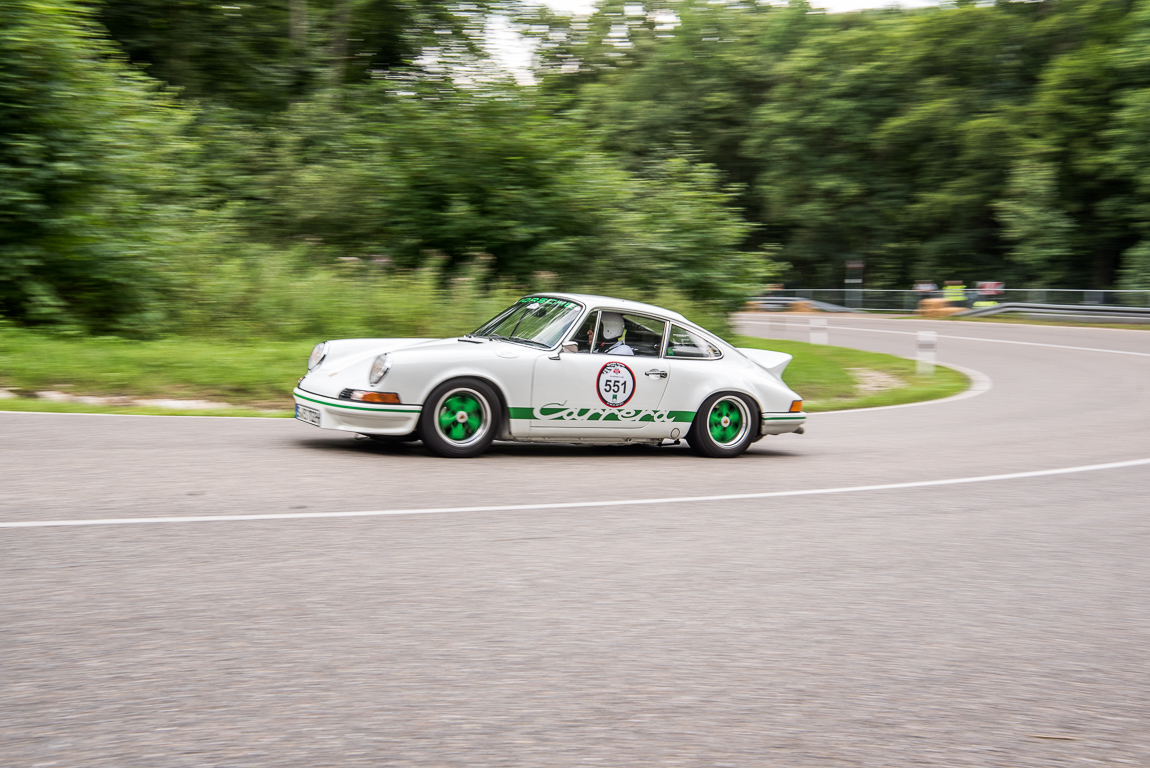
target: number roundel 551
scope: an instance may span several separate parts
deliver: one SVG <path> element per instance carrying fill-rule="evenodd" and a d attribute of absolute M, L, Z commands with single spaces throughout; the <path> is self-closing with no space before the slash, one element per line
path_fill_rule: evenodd
<path fill-rule="evenodd" d="M 613 361 L 604 365 L 598 374 L 597 387 L 599 398 L 603 404 L 613 408 L 619 408 L 626 404 L 634 394 L 636 383 L 633 371 L 623 363 Z"/>

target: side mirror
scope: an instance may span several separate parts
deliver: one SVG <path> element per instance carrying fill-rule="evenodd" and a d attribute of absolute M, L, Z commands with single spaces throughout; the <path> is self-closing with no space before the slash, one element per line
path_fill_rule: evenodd
<path fill-rule="evenodd" d="M 574 353 L 578 353 L 578 345 L 575 341 L 570 341 L 563 344 L 561 348 L 561 352 Z"/>

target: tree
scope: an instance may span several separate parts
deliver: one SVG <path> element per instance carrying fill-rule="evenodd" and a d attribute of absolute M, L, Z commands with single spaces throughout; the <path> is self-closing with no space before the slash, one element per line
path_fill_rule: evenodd
<path fill-rule="evenodd" d="M 1059 209 L 1060 197 L 1057 185 L 1057 169 L 1054 165 L 1037 160 L 1027 159 L 1015 163 L 1003 196 L 993 204 L 1003 226 L 1005 239 L 1014 244 L 1008 258 L 1018 266 L 1018 281 L 1029 287 L 1047 287 L 1052 284 L 1057 284 L 1067 268 L 1067 261 L 1071 253 L 1074 224 L 1064 212 Z"/>
<path fill-rule="evenodd" d="M 84 8 L 66 0 L 10 0 L 0 10 L 0 314 L 31 323 L 69 323 L 96 330 L 141 333 L 161 319 L 158 300 L 164 281 L 161 269 L 173 209 L 167 204 L 182 182 L 171 160 L 183 150 L 178 128 L 183 114 L 120 61 Z"/>
<path fill-rule="evenodd" d="M 1148 3 L 1122 0 L 1068 0 L 955 7 L 823 15 L 796 1 L 785 9 L 756 4 L 614 0 L 587 21 L 562 21 L 543 13 L 528 21 L 542 43 L 541 86 L 562 113 L 579 116 L 634 168 L 676 146 L 686 145 L 744 189 L 738 200 L 746 220 L 757 224 L 751 242 L 778 242 L 793 268 L 789 277 L 810 286 L 839 285 L 845 260 L 866 258 L 869 285 L 901 287 L 920 277 L 1022 279 L 1101 287 L 1113 284 L 1121 253 L 1133 246 L 1149 221 L 1141 180 L 1146 128 L 1139 115 L 1138 88 L 1147 88 Z M 1044 184 L 1042 209 L 1061 223 L 1038 248 L 1054 261 L 1035 260 L 1034 237 L 1022 235 L 1023 208 L 1034 201 L 1017 186 L 1020 177 L 1037 174 Z M 1052 253 L 1054 231 L 1066 239 Z M 1038 278 L 1043 262 L 1055 270 Z"/>
<path fill-rule="evenodd" d="M 100 0 L 99 19 L 134 62 L 145 66 L 149 74 L 179 89 L 185 98 L 209 101 L 257 116 L 277 112 L 322 88 L 369 80 L 377 73 L 418 68 L 421 55 L 433 49 L 441 59 L 480 51 L 487 14 L 515 0 L 483 0 L 471 4 L 440 0 L 264 0 L 223 4 L 207 0 Z"/>
<path fill-rule="evenodd" d="M 481 256 L 489 259 L 493 275 L 529 285 L 542 272 L 564 287 L 630 286 L 649 293 L 670 285 L 694 299 L 728 307 L 738 306 L 771 270 L 766 256 L 740 250 L 750 225 L 742 221 L 713 169 L 680 155 L 653 160 L 639 172 L 627 170 L 613 155 L 596 147 L 594 134 L 575 121 L 554 119 L 517 90 L 447 90 L 441 86 L 398 97 L 382 82 L 346 93 L 337 116 L 321 101 L 298 104 L 265 159 L 269 168 L 256 206 L 267 229 L 255 236 L 310 242 L 328 256 L 385 257 L 398 267 L 410 269 L 440 258 L 449 272 Z"/>

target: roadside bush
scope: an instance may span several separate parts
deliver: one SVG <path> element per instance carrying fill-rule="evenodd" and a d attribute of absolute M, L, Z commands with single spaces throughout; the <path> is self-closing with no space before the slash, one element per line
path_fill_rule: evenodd
<path fill-rule="evenodd" d="M 481 260 L 446 275 L 440 261 L 419 269 L 396 269 L 359 260 L 318 267 L 302 247 L 284 255 L 259 245 L 246 247 L 246 256 L 226 258 L 209 265 L 201 262 L 183 278 L 172 312 L 171 332 L 192 337 L 242 340 L 260 338 L 284 340 L 365 337 L 445 337 L 470 332 L 527 293 L 554 289 L 547 275 L 541 275 L 532 286 L 519 286 L 493 278 L 488 263 Z M 726 315 L 711 305 L 693 301 L 671 287 L 646 292 L 624 285 L 582 286 L 582 290 L 652 303 L 672 309 L 719 334 L 727 332 Z"/>
<path fill-rule="evenodd" d="M 84 331 L 149 336 L 164 320 L 165 263 L 181 228 L 173 201 L 183 180 L 173 159 L 185 149 L 179 134 L 184 112 L 165 101 L 157 86 L 126 65 L 92 19 L 89 7 L 65 1 L 6 0 L 0 4 L 0 314 L 27 324 L 61 325 Z"/>

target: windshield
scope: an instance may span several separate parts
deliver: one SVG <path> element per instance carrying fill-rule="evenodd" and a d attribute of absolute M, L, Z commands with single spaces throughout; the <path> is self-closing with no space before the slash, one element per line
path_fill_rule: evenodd
<path fill-rule="evenodd" d="M 475 337 L 502 339 L 514 341 L 544 348 L 550 348 L 558 343 L 579 315 L 581 307 L 578 303 L 562 299 L 546 297 L 526 297 L 469 335 Z"/>

